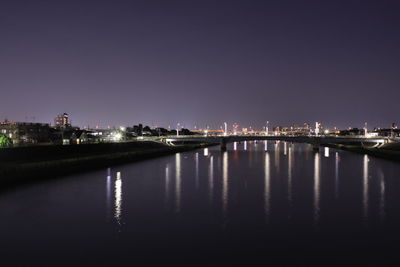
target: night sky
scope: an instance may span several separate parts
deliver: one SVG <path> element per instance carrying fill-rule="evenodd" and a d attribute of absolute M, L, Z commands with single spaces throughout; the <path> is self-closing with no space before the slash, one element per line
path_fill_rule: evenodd
<path fill-rule="evenodd" d="M 207 124 L 215 128 L 225 121 L 230 125 L 236 122 L 245 127 L 262 128 L 268 119 L 271 125 L 285 125 L 319 121 L 328 126 L 346 127 L 351 126 L 388 126 L 392 122 L 399 122 L 400 74 L 400 1 L 354 1 L 350 0 L 338 1 L 281 1 L 186 0 L 182 1 L 163 0 L 125 1 L 34 1 L 0 0 L 0 120 L 26 121 L 51 122 L 57 113 L 68 112 L 74 125 L 107 126 L 133 125 L 139 123 L 162 126 L 175 126 L 179 122 L 186 127 L 203 127 Z"/>

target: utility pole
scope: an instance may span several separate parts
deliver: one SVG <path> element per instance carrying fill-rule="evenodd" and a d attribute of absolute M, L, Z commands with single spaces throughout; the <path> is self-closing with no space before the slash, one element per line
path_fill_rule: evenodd
<path fill-rule="evenodd" d="M 367 136 L 367 122 L 365 122 L 364 131 L 364 135 Z"/>

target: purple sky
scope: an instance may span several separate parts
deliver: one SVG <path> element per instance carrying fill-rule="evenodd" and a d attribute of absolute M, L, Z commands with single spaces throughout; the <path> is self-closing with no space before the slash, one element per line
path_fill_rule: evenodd
<path fill-rule="evenodd" d="M 51 122 L 57 113 L 68 112 L 74 125 L 131 125 L 139 123 L 166 126 L 179 122 L 187 127 L 211 125 L 216 128 L 225 121 L 230 125 L 236 122 L 243 126 L 263 127 L 268 119 L 271 125 L 285 125 L 319 121 L 328 126 L 362 126 L 366 120 L 370 126 L 387 126 L 392 122 L 399 122 L 400 76 L 400 0 L 293 1 L 278 0 L 274 1 L 195 0 L 91 1 L 33 1 L 1 0 L 0 8 L 0 119 L 23 121 L 35 117 L 36 122 Z"/>

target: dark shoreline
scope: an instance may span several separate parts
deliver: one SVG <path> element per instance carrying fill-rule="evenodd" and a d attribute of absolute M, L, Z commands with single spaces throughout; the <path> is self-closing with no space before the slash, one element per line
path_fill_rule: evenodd
<path fill-rule="evenodd" d="M 23 185 L 27 185 L 47 180 L 58 179 L 71 174 L 82 172 L 90 171 L 107 167 L 114 166 L 174 154 L 176 153 L 189 151 L 209 146 L 216 144 L 203 144 L 186 144 L 174 146 L 170 146 L 159 144 L 154 145 L 150 144 L 129 150 L 124 149 L 121 151 L 87 154 L 77 157 L 72 157 L 61 153 L 52 158 L 52 155 L 48 155 L 47 158 L 26 160 L 21 162 L 3 162 L 0 166 L 0 192 L 6 191 Z"/>
<path fill-rule="evenodd" d="M 393 161 L 398 162 L 400 162 L 400 151 L 396 150 L 392 150 L 381 148 L 372 148 L 364 147 L 356 145 L 331 144 L 322 144 L 320 145 L 343 150 L 360 154 L 366 154 L 374 157 Z"/>

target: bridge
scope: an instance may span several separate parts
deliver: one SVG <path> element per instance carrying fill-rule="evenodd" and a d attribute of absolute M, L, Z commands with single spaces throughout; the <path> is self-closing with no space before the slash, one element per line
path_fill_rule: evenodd
<path fill-rule="evenodd" d="M 222 150 L 226 150 L 227 143 L 234 142 L 261 140 L 283 141 L 294 142 L 309 143 L 313 145 L 314 149 L 318 149 L 320 145 L 329 144 L 360 144 L 363 146 L 380 147 L 386 144 L 400 141 L 396 139 L 385 137 L 347 136 L 334 136 L 330 135 L 312 136 L 297 136 L 253 135 L 242 135 L 238 136 L 234 135 L 228 136 L 204 136 L 195 135 L 191 136 L 175 136 L 161 137 L 159 140 L 170 145 L 173 145 L 177 143 L 187 142 L 220 144 Z"/>

